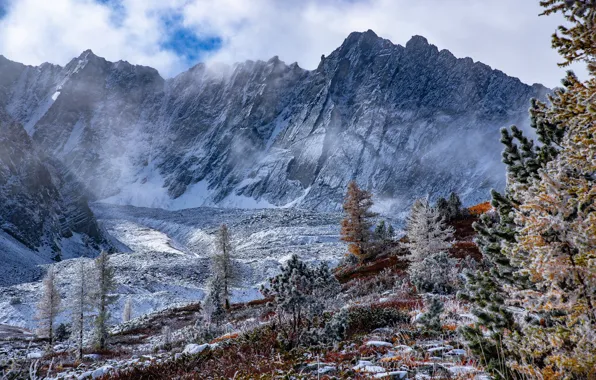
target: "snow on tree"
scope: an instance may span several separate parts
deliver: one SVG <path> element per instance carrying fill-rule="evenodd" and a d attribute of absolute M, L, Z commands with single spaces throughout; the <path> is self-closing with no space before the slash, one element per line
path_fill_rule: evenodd
<path fill-rule="evenodd" d="M 80 260 L 77 264 L 75 275 L 72 282 L 73 288 L 69 302 L 71 326 L 71 337 L 75 342 L 77 349 L 77 357 L 80 359 L 83 355 L 84 344 L 83 340 L 92 307 L 91 292 L 89 282 L 90 272 L 84 261 Z"/>
<path fill-rule="evenodd" d="M 339 284 L 327 266 L 323 264 L 315 268 L 311 268 L 305 263 L 298 259 L 297 255 L 293 255 L 281 269 L 281 274 L 269 279 L 269 286 L 261 289 L 264 295 L 273 296 L 278 318 L 279 326 L 284 332 L 283 339 L 290 345 L 294 344 L 302 338 L 301 333 L 306 331 L 313 326 L 313 318 L 321 315 L 329 301 L 336 297 L 340 290 Z M 285 329 L 285 325 L 289 325 L 289 329 Z"/>
<path fill-rule="evenodd" d="M 106 251 L 102 251 L 98 258 L 95 261 L 95 286 L 93 297 L 93 303 L 97 314 L 95 318 L 95 343 L 98 349 L 105 349 L 109 338 L 108 323 L 110 316 L 109 307 L 115 302 L 116 298 L 111 294 L 116 288 L 116 283 L 114 277 L 114 271 L 109 262 L 109 256 Z"/>
<path fill-rule="evenodd" d="M 313 269 L 314 283 L 314 295 L 318 301 L 322 313 L 324 308 L 329 308 L 333 300 L 338 298 L 334 297 L 341 292 L 341 285 L 329 268 L 328 264 L 325 262 L 321 262 L 318 266 Z"/>
<path fill-rule="evenodd" d="M 593 100 L 596 93 L 596 37 L 596 9 L 592 1 L 547 0 L 541 2 L 546 14 L 561 12 L 570 23 L 553 36 L 553 45 L 565 59 L 564 65 L 577 61 L 588 62 L 590 79 L 582 84 L 572 72 L 563 81 L 564 88 L 556 90 L 550 97 L 550 106 L 534 100 L 531 105 L 531 123 L 541 144 L 536 146 L 516 128 L 503 132 L 504 158 L 508 171 L 508 182 L 505 194 L 493 193 L 494 214 L 485 214 L 475 227 L 479 233 L 478 242 L 489 270 L 471 275 L 464 296 L 476 305 L 474 312 L 479 318 L 479 328 L 465 327 L 462 332 L 473 350 L 486 358 L 484 364 L 497 368 L 501 376 L 572 379 L 593 377 L 596 366 L 596 317 L 594 308 L 596 287 L 595 239 L 596 229 L 595 189 L 596 157 L 596 111 Z M 511 313 L 511 306 L 516 306 L 517 313 Z M 503 355 L 508 366 L 503 368 Z"/>
<path fill-rule="evenodd" d="M 460 261 L 450 257 L 447 252 L 439 252 L 439 253 L 425 258 L 421 261 L 411 263 L 408 272 L 411 281 L 419 292 L 431 292 L 439 294 L 447 294 L 452 293 L 456 290 L 458 282 L 458 270 L 457 266 Z"/>
<path fill-rule="evenodd" d="M 216 273 L 211 278 L 208 284 L 206 296 L 203 303 L 203 311 L 205 320 L 209 323 L 212 323 L 219 326 L 226 318 L 226 313 L 224 296 L 225 292 L 225 285 L 221 276 Z"/>
<path fill-rule="evenodd" d="M 504 254 L 516 265 L 518 275 L 528 277 L 533 286 L 529 289 L 508 288 L 509 300 L 521 299 L 525 312 L 535 323 L 518 318 L 520 332 L 507 337 L 506 344 L 522 356 L 511 365 L 518 371 L 530 375 L 552 373 L 561 378 L 593 377 L 596 366 L 596 133 L 596 109 L 593 105 L 593 98 L 596 94 L 596 78 L 592 73 L 591 78 L 584 84 L 571 74 L 566 77 L 565 89 L 551 99 L 552 106 L 547 113 L 565 124 L 565 130 L 557 156 L 537 171 L 537 175 L 522 186 L 512 186 L 512 192 L 520 204 L 512 211 L 516 227 L 516 240 L 503 245 Z"/>
<path fill-rule="evenodd" d="M 42 282 L 42 292 L 41 297 L 37 305 L 37 313 L 36 317 L 38 324 L 38 335 L 49 338 L 49 350 L 52 350 L 54 338 L 54 326 L 56 318 L 60 310 L 61 301 L 61 297 L 57 287 L 55 270 L 50 266 Z"/>
<path fill-rule="evenodd" d="M 409 216 L 407 220 L 407 225 L 406 229 L 409 242 L 404 243 L 404 247 L 408 248 L 410 252 L 408 256 L 411 262 L 419 262 L 442 251 L 449 249 L 452 244 L 453 235 L 454 231 L 452 227 L 446 225 L 442 216 L 437 209 L 431 206 L 427 198 L 415 201 L 413 205 Z"/>
<path fill-rule="evenodd" d="M 241 275 L 236 264 L 234 262 L 232 256 L 233 248 L 229 230 L 226 224 L 222 224 L 219 229 L 216 240 L 216 252 L 213 258 L 213 271 L 222 283 L 223 291 L 221 294 L 226 310 L 230 309 L 230 288 L 239 285 L 241 281 Z"/>
<path fill-rule="evenodd" d="M 132 318 L 132 299 L 129 297 L 128 297 L 124 305 L 122 319 L 123 322 L 127 322 L 131 320 Z"/>
<path fill-rule="evenodd" d="M 162 329 L 162 342 L 166 349 L 169 349 L 172 343 L 172 330 L 170 326 L 169 325 L 165 325 Z"/>
<path fill-rule="evenodd" d="M 372 193 L 360 189 L 355 181 L 351 181 L 348 185 L 347 191 L 343 206 L 346 216 L 341 223 L 341 240 L 349 243 L 348 247 L 349 253 L 355 256 L 359 261 L 363 261 L 374 254 L 370 244 L 371 236 L 372 219 L 377 215 L 369 210 L 373 206 Z"/>

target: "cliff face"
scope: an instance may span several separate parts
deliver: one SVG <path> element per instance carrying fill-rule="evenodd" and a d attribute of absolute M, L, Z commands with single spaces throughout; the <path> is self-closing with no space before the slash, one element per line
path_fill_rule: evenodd
<path fill-rule="evenodd" d="M 92 256 L 102 248 L 109 248 L 109 244 L 88 206 L 83 187 L 71 176 L 61 163 L 52 159 L 37 149 L 22 126 L 0 113 L 0 263 L 0 285 L 5 285 L 32 280 L 37 272 L 31 269 L 36 265 L 71 257 Z"/>
<path fill-rule="evenodd" d="M 87 51 L 63 68 L 47 64 L 37 67 L 28 67 L 0 58 L 0 103 L 14 119 L 22 123 L 36 144 L 55 157 L 89 189 L 92 198 L 127 204 L 175 209 L 208 205 L 231 207 L 298 207 L 319 210 L 338 210 L 347 184 L 352 178 L 375 193 L 381 205 L 394 205 L 398 211 L 408 207 L 412 199 L 426 194 L 441 195 L 457 190 L 467 204 L 487 198 L 490 187 L 504 187 L 504 175 L 500 163 L 499 128 L 526 121 L 530 97 L 543 98 L 548 90 L 540 85 L 529 86 L 472 59 L 458 59 L 446 50 L 440 51 L 420 36 L 413 37 L 403 48 L 368 32 L 351 34 L 339 48 L 322 59 L 317 69 L 310 72 L 277 59 L 211 67 L 200 64 L 172 79 L 164 81 L 154 69 L 121 62 L 111 63 Z"/>

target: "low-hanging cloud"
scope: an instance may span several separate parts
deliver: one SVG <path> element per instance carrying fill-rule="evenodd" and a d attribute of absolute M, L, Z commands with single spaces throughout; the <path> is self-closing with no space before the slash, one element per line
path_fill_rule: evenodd
<path fill-rule="evenodd" d="M 565 71 L 555 65 L 560 59 L 550 47 L 550 36 L 562 20 L 561 16 L 537 17 L 541 10 L 536 0 L 501 0 L 474 1 L 470 0 L 330 0 L 283 0 L 52 0 L 2 0 L 7 3 L 4 16 L 0 21 L 0 53 L 11 59 L 30 64 L 39 64 L 46 61 L 62 64 L 89 48 L 110 60 L 123 60 L 155 67 L 166 77 L 174 75 L 191 65 L 186 55 L 168 48 L 167 41 L 173 33 L 163 19 L 175 14 L 186 31 L 200 39 L 219 38 L 222 42 L 217 51 L 206 51 L 199 56 L 204 60 L 231 63 L 248 59 L 267 59 L 276 54 L 287 63 L 296 61 L 306 69 L 316 68 L 322 54 L 327 54 L 337 47 L 350 32 L 371 29 L 384 38 L 403 45 L 413 34 L 423 35 L 440 48 L 449 49 L 458 57 L 470 56 L 529 83 L 539 82 L 551 87 L 557 86 Z M 573 68 L 581 74 L 585 71 L 579 66 Z"/>

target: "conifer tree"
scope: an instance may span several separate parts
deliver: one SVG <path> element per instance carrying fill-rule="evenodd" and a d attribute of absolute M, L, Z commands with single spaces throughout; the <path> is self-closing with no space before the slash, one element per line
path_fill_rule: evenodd
<path fill-rule="evenodd" d="M 36 318 L 38 323 L 38 330 L 40 335 L 49 338 L 49 350 L 53 350 L 54 332 L 54 326 L 56 318 L 60 310 L 61 301 L 61 297 L 57 287 L 55 270 L 50 266 L 42 282 L 42 292 L 41 297 L 37 305 L 37 314 Z"/>
<path fill-rule="evenodd" d="M 387 236 L 389 240 L 393 240 L 395 237 L 395 231 L 393 225 L 389 223 L 387 230 Z"/>
<path fill-rule="evenodd" d="M 226 317 L 225 302 L 224 298 L 225 288 L 224 282 L 221 276 L 216 273 L 210 278 L 207 289 L 207 294 L 203 303 L 205 318 L 208 322 L 216 325 L 220 325 L 224 321 Z"/>
<path fill-rule="evenodd" d="M 230 307 L 230 288 L 239 284 L 241 277 L 239 272 L 233 261 L 232 256 L 233 247 L 231 241 L 230 233 L 226 224 L 222 224 L 219 229 L 216 240 L 216 253 L 213 258 L 213 269 L 219 279 L 222 283 L 223 289 L 221 296 L 224 302 L 224 306 L 227 311 Z"/>
<path fill-rule="evenodd" d="M 443 197 L 439 197 L 436 202 L 435 206 L 438 211 L 443 217 L 445 221 L 449 221 L 450 217 L 449 202 Z"/>
<path fill-rule="evenodd" d="M 114 277 L 114 271 L 109 262 L 109 256 L 106 251 L 102 251 L 98 258 L 95 261 L 95 272 L 96 288 L 93 297 L 93 301 L 97 314 L 95 318 L 95 331 L 96 345 L 98 349 L 106 349 L 109 337 L 108 326 L 110 315 L 109 307 L 115 302 L 116 298 L 111 294 L 116 288 L 116 283 Z"/>
<path fill-rule="evenodd" d="M 461 217 L 462 215 L 462 203 L 459 197 L 455 192 L 451 192 L 451 193 L 448 200 L 448 204 L 449 216 L 447 220 L 448 221 L 457 219 Z"/>
<path fill-rule="evenodd" d="M 124 305 L 122 319 L 123 322 L 127 322 L 131 320 L 132 316 L 132 299 L 129 297 L 128 297 Z"/>
<path fill-rule="evenodd" d="M 433 296 L 435 297 L 430 297 L 425 300 L 428 305 L 428 311 L 422 314 L 418 320 L 418 321 L 427 331 L 435 333 L 440 333 L 442 330 L 441 314 L 443 313 L 444 309 L 444 305 L 441 301 L 439 297 Z"/>
<path fill-rule="evenodd" d="M 465 329 L 464 334 L 478 355 L 483 352 L 487 362 L 505 362 L 500 356 L 505 355 L 508 367 L 495 372 L 504 377 L 513 377 L 512 371 L 519 372 L 521 377 L 528 376 L 555 378 L 589 378 L 595 375 L 596 344 L 593 308 L 594 304 L 593 259 L 594 236 L 593 197 L 595 165 L 593 165 L 595 112 L 593 98 L 596 93 L 594 57 L 596 8 L 592 1 L 549 0 L 541 2 L 546 14 L 562 12 L 572 26 L 559 28 L 560 35 L 553 35 L 553 45 L 565 58 L 564 66 L 575 61 L 586 61 L 592 78 L 583 84 L 570 72 L 563 82 L 564 88 L 556 90 L 550 97 L 551 107 L 534 100 L 531 105 L 531 127 L 535 128 L 541 145 L 536 146 L 517 129 L 503 133 L 502 141 L 505 145 L 504 160 L 508 168 L 508 183 L 505 195 L 493 192 L 493 204 L 498 212 L 492 217 L 486 214 L 476 226 L 479 233 L 478 242 L 490 270 L 470 276 L 465 296 L 476 304 L 480 323 L 489 333 L 482 336 L 479 329 Z M 515 305 L 524 311 L 513 314 L 507 309 Z"/>
<path fill-rule="evenodd" d="M 402 244 L 411 251 L 408 257 L 411 262 L 419 262 L 442 251 L 450 249 L 454 231 L 452 227 L 446 225 L 443 218 L 440 214 L 437 209 L 430 206 L 428 199 L 420 199 L 414 202 L 409 216 L 407 220 L 407 225 L 406 229 L 409 242 Z"/>
<path fill-rule="evenodd" d="M 379 222 L 375 228 L 374 235 L 375 239 L 379 241 L 385 241 L 387 238 L 387 230 L 384 219 L 383 220 Z"/>
<path fill-rule="evenodd" d="M 293 255 L 289 261 L 282 267 L 279 275 L 269 279 L 269 287 L 262 287 L 261 291 L 267 297 L 272 296 L 276 307 L 279 325 L 283 332 L 283 339 L 291 346 L 300 339 L 299 333 L 311 327 L 313 319 L 318 316 L 324 311 L 326 304 L 338 294 L 341 288 L 335 277 L 331 272 L 326 264 L 322 264 L 313 269 L 299 259 L 297 255 Z M 285 325 L 289 325 L 289 330 L 285 330 Z"/>
<path fill-rule="evenodd" d="M 71 338 L 76 342 L 77 352 L 77 356 L 80 360 L 83 355 L 84 344 L 83 340 L 88 318 L 91 308 L 91 290 L 89 287 L 89 271 L 82 259 L 77 266 L 75 275 L 73 281 L 73 290 L 70 302 L 70 316 L 72 328 Z"/>
<path fill-rule="evenodd" d="M 360 189 L 354 180 L 348 184 L 348 188 L 343 206 L 346 216 L 342 221 L 341 226 L 341 239 L 349 243 L 348 248 L 349 252 L 357 258 L 361 262 L 370 257 L 373 253 L 370 246 L 372 219 L 377 215 L 369 210 L 373 206 L 372 195 L 370 192 Z"/>

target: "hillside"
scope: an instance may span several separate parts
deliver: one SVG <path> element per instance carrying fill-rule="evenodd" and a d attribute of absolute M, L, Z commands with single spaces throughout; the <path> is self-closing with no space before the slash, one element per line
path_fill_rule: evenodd
<path fill-rule="evenodd" d="M 101 248 L 109 249 L 110 245 L 88 205 L 85 190 L 61 164 L 37 149 L 35 145 L 22 127 L 0 112 L 0 287 L 35 280 L 39 275 L 40 269 L 37 265 L 46 264 L 64 259 L 82 256 L 92 257 L 98 253 Z"/>

